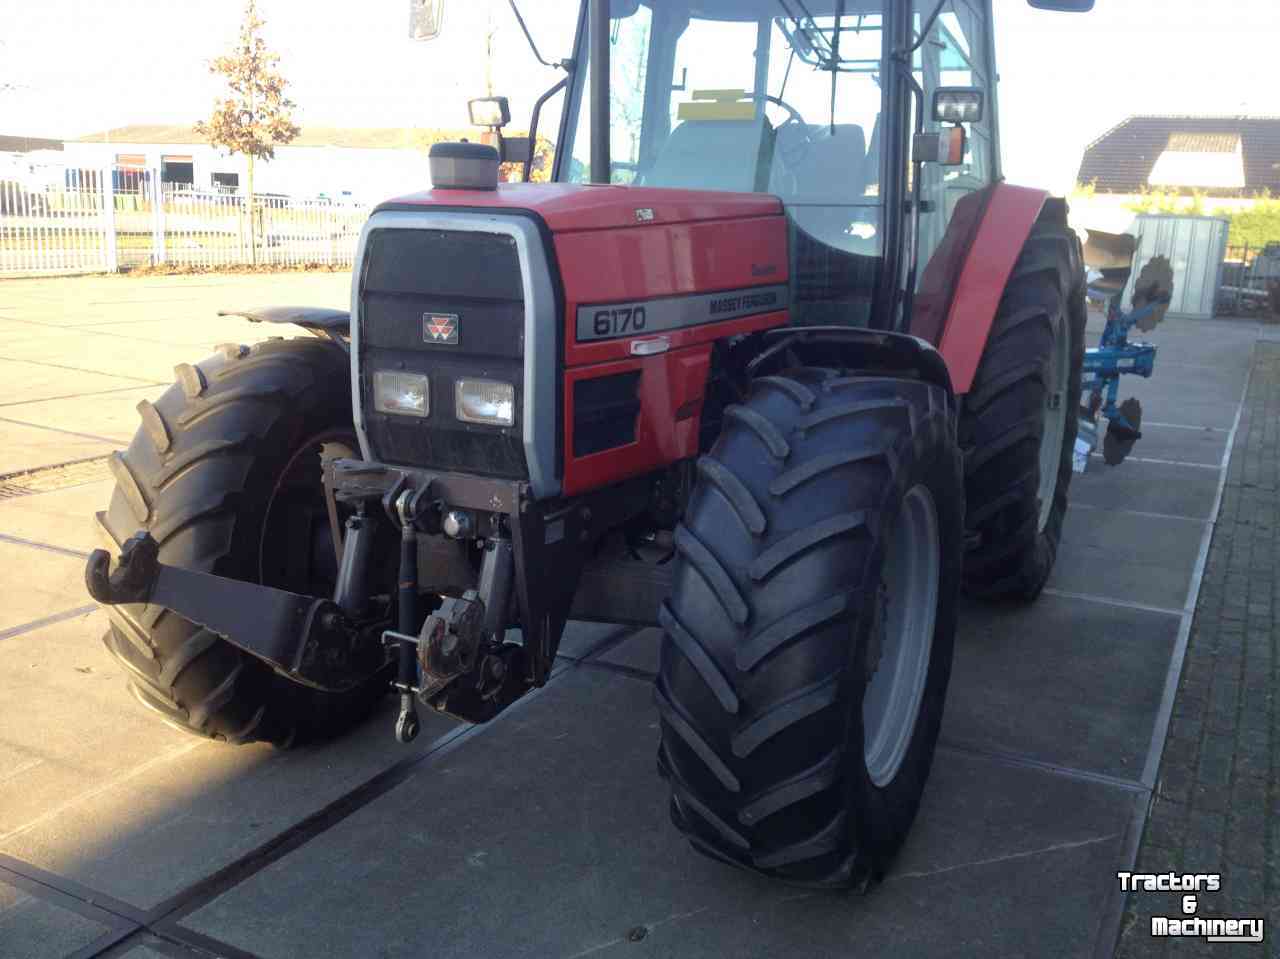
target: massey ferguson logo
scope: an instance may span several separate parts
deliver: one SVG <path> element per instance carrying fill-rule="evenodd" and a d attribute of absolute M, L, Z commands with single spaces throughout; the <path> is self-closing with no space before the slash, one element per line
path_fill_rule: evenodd
<path fill-rule="evenodd" d="M 425 313 L 423 317 L 423 333 L 425 342 L 446 345 L 458 345 L 459 316 L 452 314 L 443 314 Z"/>

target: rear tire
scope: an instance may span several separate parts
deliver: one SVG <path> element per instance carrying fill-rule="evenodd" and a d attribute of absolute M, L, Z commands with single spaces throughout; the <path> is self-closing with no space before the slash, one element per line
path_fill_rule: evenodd
<path fill-rule="evenodd" d="M 963 399 L 958 438 L 965 457 L 967 521 L 964 591 L 979 598 L 1034 600 L 1045 585 L 1055 561 L 1068 499 L 1077 430 L 1086 311 L 1079 241 L 1065 222 L 1065 204 L 1050 200 L 1031 233 L 1008 280 L 970 392 Z"/>
<path fill-rule="evenodd" d="M 950 673 L 962 549 L 962 470 L 946 391 L 925 382 L 805 370 L 759 380 L 746 406 L 727 410 L 724 433 L 698 465 L 699 478 L 678 534 L 672 593 L 659 612 L 665 632 L 655 696 L 661 716 L 660 770 L 671 782 L 671 818 L 698 850 L 728 863 L 800 885 L 860 887 L 883 874 L 915 818 L 934 752 Z M 925 590 L 911 603 L 892 593 L 893 571 L 914 567 L 926 574 Z M 908 699 L 877 697 L 876 689 L 898 690 Z M 881 703 L 902 703 L 902 709 L 879 709 Z M 913 607 L 928 619 L 910 619 Z"/>
<path fill-rule="evenodd" d="M 148 529 L 160 545 L 159 559 L 167 564 L 303 591 L 322 589 L 326 573 L 308 584 L 296 581 L 297 552 L 312 544 L 298 541 L 298 517 L 313 509 L 321 484 L 320 444 L 354 447 L 347 361 L 340 349 L 316 339 L 274 339 L 251 348 L 231 344 L 198 365 L 181 364 L 175 371 L 178 382 L 154 403 L 139 404 L 142 423 L 127 452 L 114 454 L 111 466 L 118 482 L 107 513 L 98 514 L 104 537 L 117 546 L 139 529 Z M 280 745 L 341 731 L 364 715 L 387 686 L 381 677 L 341 695 L 294 684 L 215 634 L 162 607 L 137 604 L 105 607 L 112 622 L 103 642 L 126 671 L 134 697 L 177 728 L 216 740 L 238 743 L 264 740 Z M 333 560 L 331 537 L 326 558 L 322 544 L 312 549 L 320 567 Z"/>

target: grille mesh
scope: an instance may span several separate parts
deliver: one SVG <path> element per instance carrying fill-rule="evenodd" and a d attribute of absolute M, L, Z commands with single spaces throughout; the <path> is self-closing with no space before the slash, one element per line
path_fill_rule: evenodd
<path fill-rule="evenodd" d="M 108 465 L 109 456 L 98 456 L 90 458 L 23 471 L 0 475 L 0 500 L 15 498 L 32 494 L 56 491 L 107 479 L 111 476 Z"/>

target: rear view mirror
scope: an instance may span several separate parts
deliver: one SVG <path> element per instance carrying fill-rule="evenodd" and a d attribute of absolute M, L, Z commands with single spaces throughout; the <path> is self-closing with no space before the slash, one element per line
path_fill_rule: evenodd
<path fill-rule="evenodd" d="M 481 143 L 494 147 L 499 152 L 500 162 L 505 163 L 525 163 L 531 159 L 530 138 L 526 136 L 516 137 L 505 137 L 497 130 L 481 133 Z"/>
<path fill-rule="evenodd" d="M 531 141 L 529 137 L 504 137 L 501 152 L 502 162 L 525 163 L 532 159 Z"/>
<path fill-rule="evenodd" d="M 442 28 L 444 0 L 410 0 L 410 11 L 409 34 L 410 39 L 421 41 L 431 40 L 438 36 Z"/>
<path fill-rule="evenodd" d="M 1094 6 L 1094 0 L 1028 0 L 1030 6 L 1034 8 L 1063 12 L 1087 12 L 1092 10 Z"/>

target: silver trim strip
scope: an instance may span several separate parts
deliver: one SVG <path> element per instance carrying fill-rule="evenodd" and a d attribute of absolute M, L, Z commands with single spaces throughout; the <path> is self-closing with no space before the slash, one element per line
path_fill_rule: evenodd
<path fill-rule="evenodd" d="M 617 302 L 581 305 L 577 308 L 575 333 L 577 343 L 630 338 L 783 310 L 789 306 L 789 289 L 784 283 L 714 292 Z"/>
<path fill-rule="evenodd" d="M 369 445 L 361 407 L 359 375 L 360 344 L 359 289 L 368 236 L 377 229 L 426 229 L 462 232 L 503 234 L 514 238 L 521 267 L 524 299 L 524 334 L 522 439 L 533 497 L 541 499 L 557 495 L 562 485 L 556 476 L 555 431 L 559 416 L 556 408 L 555 355 L 558 324 L 550 268 L 537 226 L 526 216 L 479 212 L 462 214 L 424 211 L 384 211 L 373 214 L 364 226 L 359 241 L 353 273 L 351 317 L 351 372 L 354 421 L 363 457 L 375 459 Z"/>

